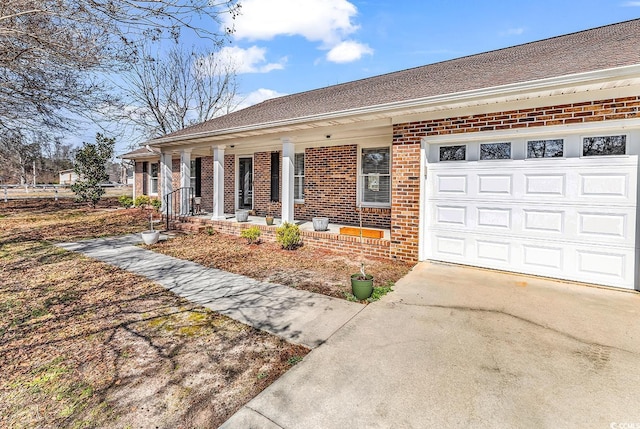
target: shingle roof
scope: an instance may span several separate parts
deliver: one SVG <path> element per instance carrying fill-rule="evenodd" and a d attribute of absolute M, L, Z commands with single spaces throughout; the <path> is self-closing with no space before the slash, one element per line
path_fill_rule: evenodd
<path fill-rule="evenodd" d="M 160 150 L 153 148 L 149 148 L 145 146 L 135 150 L 131 151 L 119 156 L 120 158 L 125 159 L 147 158 L 151 157 L 155 157 L 160 155 Z"/>
<path fill-rule="evenodd" d="M 268 100 L 253 106 L 175 132 L 164 137 L 169 138 L 218 131 L 299 118 L 391 103 L 537 80 L 630 65 L 640 64 L 640 19 L 637 19 L 561 36 L 401 71 Z"/>

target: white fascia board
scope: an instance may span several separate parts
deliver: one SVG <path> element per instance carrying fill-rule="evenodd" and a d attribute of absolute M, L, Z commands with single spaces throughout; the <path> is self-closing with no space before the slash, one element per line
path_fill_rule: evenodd
<path fill-rule="evenodd" d="M 328 120 L 351 116 L 380 114 L 393 111 L 397 115 L 400 111 L 454 103 L 466 102 L 480 99 L 519 94 L 547 89 L 586 84 L 597 81 L 618 80 L 633 77 L 640 77 L 640 65 L 634 65 L 581 73 L 563 76 L 478 89 L 383 104 L 291 119 L 251 125 L 221 130 L 208 131 L 168 138 L 161 138 L 149 143 L 153 147 L 159 147 L 169 146 L 173 143 L 199 138 L 203 138 L 273 128 L 289 126 L 303 123 Z"/>

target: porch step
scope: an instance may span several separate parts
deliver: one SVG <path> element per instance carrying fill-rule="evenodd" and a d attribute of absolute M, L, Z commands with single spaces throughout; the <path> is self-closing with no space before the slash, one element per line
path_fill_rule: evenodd
<path fill-rule="evenodd" d="M 205 225 L 199 223 L 185 222 L 170 222 L 170 229 L 180 231 L 197 233 L 202 232 L 206 229 Z"/>

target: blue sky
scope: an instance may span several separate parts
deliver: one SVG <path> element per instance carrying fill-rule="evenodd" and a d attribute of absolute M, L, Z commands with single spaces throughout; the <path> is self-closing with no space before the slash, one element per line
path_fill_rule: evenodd
<path fill-rule="evenodd" d="M 243 61 L 240 70 L 240 91 L 253 102 L 268 94 L 289 94 L 501 48 L 640 17 L 640 1 L 538 0 L 534 2 L 507 0 L 494 1 L 468 0 L 451 1 L 441 0 L 393 1 L 371 0 L 244 0 L 242 9 L 244 13 L 236 19 L 236 31 L 229 52 L 234 52 Z"/>
<path fill-rule="evenodd" d="M 235 65 L 239 80 L 239 94 L 243 106 L 254 104 L 270 97 L 294 93 L 510 46 L 640 17 L 640 1 L 610 0 L 539 0 L 526 2 L 513 0 L 461 0 L 457 1 L 437 0 L 385 1 L 377 0 L 243 0 L 242 13 L 235 21 L 236 32 L 221 54 Z M 120 153 L 126 145 L 122 142 L 117 148 Z"/>

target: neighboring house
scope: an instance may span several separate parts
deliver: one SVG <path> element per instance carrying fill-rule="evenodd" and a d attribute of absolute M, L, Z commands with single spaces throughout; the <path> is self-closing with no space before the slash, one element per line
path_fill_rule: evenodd
<path fill-rule="evenodd" d="M 391 230 L 382 255 L 408 261 L 437 260 L 633 289 L 637 287 L 639 259 L 637 232 L 638 157 L 640 146 L 640 19 L 274 99 L 153 140 L 149 147 L 123 156 L 136 162 L 136 192 L 163 195 L 181 187 L 192 187 L 215 221 L 239 208 L 251 208 L 262 216 L 272 200 L 284 220 L 307 220 L 314 216 L 329 216 L 332 222 L 356 226 L 361 205 L 365 225 Z"/>
<path fill-rule="evenodd" d="M 77 181 L 78 177 L 74 170 L 75 169 L 70 169 L 66 170 L 63 170 L 59 171 L 59 184 L 62 185 L 72 185 Z"/>

